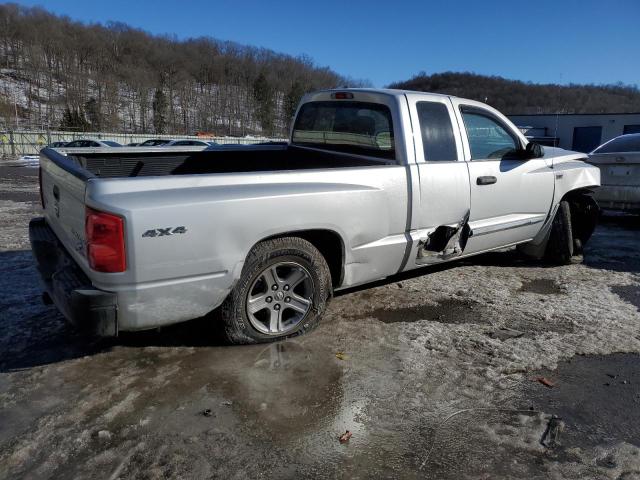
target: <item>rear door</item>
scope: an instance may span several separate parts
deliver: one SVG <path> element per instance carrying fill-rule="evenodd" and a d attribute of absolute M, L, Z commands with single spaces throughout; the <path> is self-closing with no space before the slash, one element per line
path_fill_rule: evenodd
<path fill-rule="evenodd" d="M 495 110 L 474 102 L 452 99 L 462 128 L 470 179 L 471 214 L 469 221 L 472 233 L 465 253 L 474 253 L 530 240 L 538 233 L 550 210 L 554 189 L 554 177 L 551 160 L 543 158 L 525 160 L 515 157 L 514 152 L 525 147 L 525 139 L 505 117 Z"/>
<path fill-rule="evenodd" d="M 409 260 L 411 266 L 438 263 L 461 255 L 466 247 L 467 221 L 470 211 L 469 172 L 464 158 L 462 139 L 450 98 L 442 95 L 406 94 L 414 133 L 415 155 L 419 180 L 419 204 L 414 206 L 413 229 L 418 241 L 418 247 Z"/>

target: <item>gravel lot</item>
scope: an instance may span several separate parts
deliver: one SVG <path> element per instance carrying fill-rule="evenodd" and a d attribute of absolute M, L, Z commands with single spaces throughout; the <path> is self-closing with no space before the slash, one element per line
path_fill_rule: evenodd
<path fill-rule="evenodd" d="M 630 217 L 604 217 L 588 247 L 585 264 L 554 268 L 523 260 L 513 251 L 490 254 L 418 277 L 407 277 L 335 297 L 322 326 L 310 335 L 270 345 L 239 347 L 222 346 L 206 318 L 154 332 L 124 335 L 116 341 L 95 341 L 77 335 L 54 309 L 41 304 L 39 286 L 27 239 L 27 220 L 38 214 L 37 169 L 0 165 L 0 283 L 0 478 L 454 478 L 587 478 L 640 479 L 640 220 Z M 347 429 L 353 434 L 347 443 L 337 440 Z M 550 380 L 549 387 L 535 380 L 540 377 Z"/>

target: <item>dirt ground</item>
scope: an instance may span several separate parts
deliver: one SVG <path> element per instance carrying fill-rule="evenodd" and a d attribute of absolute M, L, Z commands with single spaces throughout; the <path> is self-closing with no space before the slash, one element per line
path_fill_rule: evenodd
<path fill-rule="evenodd" d="M 489 254 L 415 278 L 406 277 L 335 297 L 321 327 L 307 336 L 269 345 L 237 347 L 221 346 L 207 318 L 155 332 L 124 335 L 114 341 L 94 341 L 76 334 L 53 308 L 44 306 L 27 238 L 27 221 L 38 213 L 37 170 L 3 165 L 0 169 L 0 478 L 376 478 L 478 479 L 501 478 L 640 479 L 640 220 L 629 217 L 604 217 L 587 249 L 585 264 L 554 268 L 522 259 L 513 251 Z M 337 440 L 347 429 L 353 434 L 347 443 Z"/>

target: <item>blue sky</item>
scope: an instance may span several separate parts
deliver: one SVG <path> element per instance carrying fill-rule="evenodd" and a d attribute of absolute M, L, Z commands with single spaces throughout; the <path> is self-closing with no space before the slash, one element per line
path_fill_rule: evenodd
<path fill-rule="evenodd" d="M 178 39 L 205 36 L 268 48 L 293 55 L 308 54 L 318 65 L 328 66 L 341 74 L 369 80 L 378 87 L 409 78 L 418 72 L 469 71 L 540 83 L 622 83 L 640 85 L 640 0 L 461 0 L 380 2 L 356 0 L 309 2 L 289 0 L 278 1 L 230 0 L 154 0 L 41 0 L 16 2 L 25 5 L 39 5 L 53 12 L 86 22 L 121 21 L 152 33 L 176 35 Z"/>

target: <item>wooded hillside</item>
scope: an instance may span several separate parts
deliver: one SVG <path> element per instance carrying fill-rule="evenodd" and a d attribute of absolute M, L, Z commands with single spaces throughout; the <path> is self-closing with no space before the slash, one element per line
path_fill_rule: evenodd
<path fill-rule="evenodd" d="M 76 129 L 88 131 L 104 131 L 189 134 L 200 131 L 231 135 L 261 134 L 270 136 L 284 134 L 299 98 L 306 91 L 355 83 L 326 68 L 316 67 L 309 58 L 284 55 L 269 50 L 206 38 L 198 38 L 181 41 L 170 37 L 153 35 L 121 23 L 108 23 L 104 25 L 87 25 L 54 15 L 40 8 L 28 8 L 12 4 L 2 4 L 0 8 L 0 128 L 16 128 L 16 115 L 18 127 Z"/>
<path fill-rule="evenodd" d="M 420 74 L 407 81 L 392 84 L 389 88 L 394 88 L 443 93 L 485 102 L 506 114 L 571 113 L 611 113 L 640 112 L 640 92 L 637 87 L 621 85 L 572 85 L 564 86 L 552 84 L 535 84 L 512 80 L 496 76 L 486 76 L 469 73 L 446 72 L 430 75 Z"/>
<path fill-rule="evenodd" d="M 200 131 L 223 135 L 284 136 L 299 99 L 305 91 L 342 86 L 359 86 L 363 84 L 316 65 L 307 57 L 294 57 L 259 48 L 208 38 L 180 40 L 167 36 L 156 36 L 121 23 L 88 25 L 52 14 L 41 8 L 29 8 L 11 4 L 0 4 L 0 129 L 55 129 L 133 133 L 193 134 Z M 390 87 L 445 93 L 487 102 L 507 114 L 640 112 L 640 93 L 637 87 L 618 85 L 540 85 L 468 73 L 446 72 L 432 75 L 420 74 L 407 81 L 395 83 Z"/>

